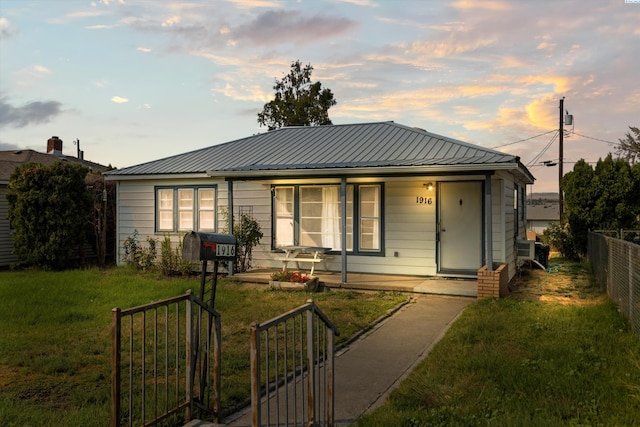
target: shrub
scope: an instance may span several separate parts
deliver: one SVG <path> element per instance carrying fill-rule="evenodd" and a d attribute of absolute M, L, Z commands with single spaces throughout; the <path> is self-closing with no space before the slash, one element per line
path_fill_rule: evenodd
<path fill-rule="evenodd" d="M 236 271 L 241 272 L 248 271 L 251 267 L 252 251 L 253 247 L 259 244 L 260 240 L 263 236 L 260 225 L 254 217 L 242 212 L 239 225 L 235 223 L 233 233 L 237 240 L 238 250 L 235 266 Z"/>
<path fill-rule="evenodd" d="M 141 245 L 138 239 L 138 232 L 136 228 L 133 234 L 124 241 L 123 246 L 125 253 L 122 259 L 129 265 L 135 265 L 138 270 L 146 270 L 154 266 L 157 255 L 157 240 L 147 235 L 147 246 L 145 247 Z"/>
<path fill-rule="evenodd" d="M 182 241 L 180 241 L 174 251 L 171 240 L 169 234 L 165 234 L 164 238 L 161 243 L 161 257 L 158 265 L 161 273 L 167 276 L 178 275 L 183 275 L 190 274 L 193 269 L 193 263 L 187 260 L 182 257 Z"/>
<path fill-rule="evenodd" d="M 570 260 L 579 260 L 580 256 L 576 246 L 575 240 L 572 235 L 571 230 L 568 224 L 555 224 L 543 231 L 542 242 L 556 249 L 561 255 L 563 257 Z"/>
<path fill-rule="evenodd" d="M 48 167 L 37 163 L 27 163 L 16 168 L 11 175 L 8 187 L 7 197 L 9 204 L 8 216 L 12 227 L 13 251 L 24 263 L 41 267 L 50 270 L 59 270 L 68 267 L 71 260 L 78 255 L 79 246 L 84 243 L 88 226 L 87 219 L 91 204 L 91 196 L 86 188 L 84 179 L 88 169 L 80 165 L 58 161 Z"/>

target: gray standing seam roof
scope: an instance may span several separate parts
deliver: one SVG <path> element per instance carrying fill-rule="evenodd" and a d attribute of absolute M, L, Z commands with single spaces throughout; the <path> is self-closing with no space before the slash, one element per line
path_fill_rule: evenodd
<path fill-rule="evenodd" d="M 493 165 L 503 163 L 519 163 L 519 159 L 514 156 L 428 132 L 421 129 L 409 127 L 390 122 L 356 124 L 295 127 L 287 127 L 229 142 L 109 172 L 108 175 L 117 176 L 167 174 L 186 174 L 218 172 L 223 176 L 225 172 L 328 169 L 336 168 L 401 167 L 471 165 Z"/>

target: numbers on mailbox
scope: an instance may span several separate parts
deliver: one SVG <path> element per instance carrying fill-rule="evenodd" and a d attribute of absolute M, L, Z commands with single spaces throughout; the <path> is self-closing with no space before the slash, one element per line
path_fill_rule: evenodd
<path fill-rule="evenodd" d="M 225 244 L 216 244 L 216 256 L 221 257 L 235 257 L 236 247 L 235 245 Z"/>

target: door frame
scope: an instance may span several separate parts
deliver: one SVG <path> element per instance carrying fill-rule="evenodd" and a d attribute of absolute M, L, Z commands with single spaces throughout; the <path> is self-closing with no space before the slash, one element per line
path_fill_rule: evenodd
<path fill-rule="evenodd" d="M 485 195 L 485 181 L 481 180 L 455 180 L 453 181 L 441 181 L 437 182 L 436 203 L 436 270 L 438 276 L 459 277 L 477 277 L 477 270 L 486 263 L 485 244 L 486 246 L 485 208 L 486 204 Z M 476 183 L 480 184 L 479 188 L 480 206 L 480 221 L 479 225 L 480 229 L 480 246 L 477 248 L 480 254 L 480 266 L 467 269 L 442 269 L 442 258 L 441 221 L 442 197 L 443 193 L 442 184 L 448 184 L 450 183 Z"/>

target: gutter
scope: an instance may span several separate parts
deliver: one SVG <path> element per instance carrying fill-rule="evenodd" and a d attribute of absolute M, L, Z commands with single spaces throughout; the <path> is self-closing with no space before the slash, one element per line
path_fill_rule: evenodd
<path fill-rule="evenodd" d="M 519 169 L 518 165 L 511 163 L 501 164 L 459 165 L 442 166 L 444 165 L 411 167 L 402 166 L 384 167 L 385 166 L 371 167 L 331 168 L 309 169 L 300 169 L 240 170 L 218 171 L 207 171 L 207 175 L 211 177 L 253 179 L 259 179 L 279 177 L 327 177 L 350 176 L 361 176 L 412 175 L 445 175 L 453 173 L 468 174 L 484 174 L 488 170 L 508 170 Z"/>

